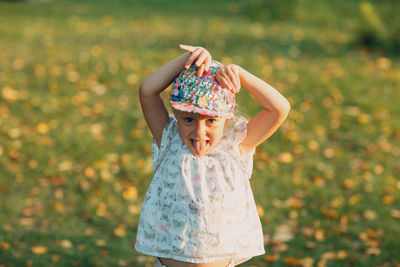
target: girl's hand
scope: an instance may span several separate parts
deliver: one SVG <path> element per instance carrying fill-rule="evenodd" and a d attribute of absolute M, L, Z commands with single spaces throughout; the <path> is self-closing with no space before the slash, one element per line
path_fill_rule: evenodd
<path fill-rule="evenodd" d="M 239 92 L 240 90 L 240 68 L 238 65 L 230 64 L 225 66 L 218 71 L 216 75 L 216 79 L 217 81 L 222 87 L 227 89 L 231 91 L 231 92 L 235 94 Z"/>
<path fill-rule="evenodd" d="M 194 61 L 196 66 L 200 68 L 198 68 L 197 77 L 199 78 L 201 77 L 204 71 L 208 71 L 210 67 L 212 58 L 210 53 L 204 48 L 197 46 L 192 46 L 180 44 L 179 47 L 182 49 L 187 51 L 191 53 L 190 57 L 187 60 L 184 66 L 186 70 L 187 69 L 192 65 Z"/>

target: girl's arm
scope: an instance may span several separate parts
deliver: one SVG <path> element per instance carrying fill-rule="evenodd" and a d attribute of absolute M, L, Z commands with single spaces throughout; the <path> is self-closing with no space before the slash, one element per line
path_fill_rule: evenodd
<path fill-rule="evenodd" d="M 162 66 L 143 80 L 139 87 L 139 98 L 143 113 L 147 123 L 158 146 L 160 146 L 162 133 L 163 130 L 168 121 L 168 113 L 160 94 L 163 91 L 168 87 L 179 73 L 185 68 L 189 68 L 192 63 L 196 60 L 196 65 L 199 66 L 198 76 L 201 76 L 204 70 L 208 70 L 211 63 L 211 56 L 205 48 L 182 45 L 179 47 L 189 52 L 187 52 L 177 58 Z"/>
<path fill-rule="evenodd" d="M 247 125 L 247 134 L 243 141 L 238 145 L 242 155 L 249 152 L 268 138 L 276 131 L 286 118 L 290 109 L 290 105 L 287 99 L 271 86 L 262 80 L 237 65 L 229 64 L 217 74 L 217 80 L 221 82 L 221 85 L 235 92 L 238 92 L 240 88 L 240 84 L 252 94 L 260 103 L 265 108 L 251 119 Z"/>

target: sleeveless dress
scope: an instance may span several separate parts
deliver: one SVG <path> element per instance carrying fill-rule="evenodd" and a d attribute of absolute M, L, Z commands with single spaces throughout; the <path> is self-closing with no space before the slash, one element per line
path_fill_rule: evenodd
<path fill-rule="evenodd" d="M 247 122 L 244 117 L 240 117 L 233 127 L 207 155 L 199 157 L 192 154 L 179 136 L 177 122 L 172 113 L 163 131 L 159 150 L 153 138 L 152 154 L 153 158 L 154 176 L 149 187 L 142 205 L 135 246 L 136 250 L 144 254 L 194 263 L 204 263 L 225 260 L 232 258 L 235 265 L 239 264 L 253 257 L 265 253 L 262 228 L 250 184 L 255 148 L 244 158 L 240 156 L 238 144 L 245 138 L 247 129 Z"/>

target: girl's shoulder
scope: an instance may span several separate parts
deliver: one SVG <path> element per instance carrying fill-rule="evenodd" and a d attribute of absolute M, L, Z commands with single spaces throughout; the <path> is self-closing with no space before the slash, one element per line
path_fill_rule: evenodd
<path fill-rule="evenodd" d="M 161 162 L 160 163 L 160 159 L 164 158 L 168 151 L 179 136 L 178 128 L 176 119 L 173 114 L 169 114 L 169 119 L 162 132 L 160 147 L 158 147 L 156 142 L 154 138 L 153 137 L 152 146 L 152 154 L 153 164 L 154 170 L 156 170 Z"/>
<path fill-rule="evenodd" d="M 218 145 L 219 154 L 228 154 L 230 160 L 231 160 L 240 167 L 249 179 L 251 175 L 253 167 L 253 157 L 255 152 L 255 148 L 248 153 L 242 155 L 239 146 L 242 141 L 243 141 L 247 134 L 247 124 L 248 122 L 245 117 L 239 116 L 229 125 L 227 126 L 228 128 L 219 146 Z"/>

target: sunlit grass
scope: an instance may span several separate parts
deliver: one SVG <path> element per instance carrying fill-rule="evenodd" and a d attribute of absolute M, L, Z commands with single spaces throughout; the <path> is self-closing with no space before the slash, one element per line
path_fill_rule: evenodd
<path fill-rule="evenodd" d="M 133 248 L 141 203 L 152 177 L 151 137 L 140 110 L 136 91 L 140 81 L 159 66 L 179 55 L 178 43 L 204 45 L 218 61 L 239 64 L 274 86 L 290 100 L 292 107 L 290 115 L 279 131 L 259 147 L 255 156 L 252 186 L 264 230 L 267 254 L 253 259 L 242 266 L 326 266 L 366 266 L 399 264 L 398 244 L 400 214 L 399 203 L 400 123 L 395 119 L 400 113 L 396 100 L 400 98 L 400 66 L 398 58 L 366 50 L 354 44 L 354 33 L 359 16 L 356 9 L 346 9 L 334 2 L 296 2 L 290 16 L 283 12 L 263 17 L 256 9 L 285 7 L 292 1 L 283 1 L 279 7 L 263 6 L 262 1 L 253 1 L 252 5 L 223 2 L 211 6 L 209 2 L 189 2 L 179 5 L 168 2 L 130 2 L 64 1 L 35 3 L 9 1 L 0 4 L 0 266 L 152 266 L 154 258 L 137 254 Z M 238 97 L 242 109 L 249 118 L 261 108 L 243 88 Z M 373 2 L 387 23 L 393 13 L 387 3 Z M 329 11 L 349 12 L 340 20 Z M 354 2 L 345 7 L 357 7 Z"/>

